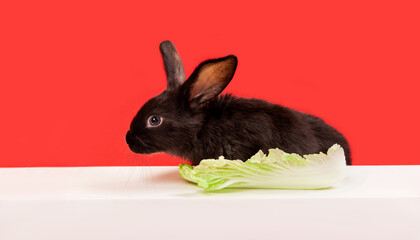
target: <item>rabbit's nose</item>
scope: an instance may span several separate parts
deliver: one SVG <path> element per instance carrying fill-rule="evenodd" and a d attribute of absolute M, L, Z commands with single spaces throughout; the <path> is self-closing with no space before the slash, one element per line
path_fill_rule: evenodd
<path fill-rule="evenodd" d="M 131 130 L 129 130 L 126 135 L 126 143 L 128 144 L 132 144 L 134 142 L 135 138 L 132 133 Z"/>

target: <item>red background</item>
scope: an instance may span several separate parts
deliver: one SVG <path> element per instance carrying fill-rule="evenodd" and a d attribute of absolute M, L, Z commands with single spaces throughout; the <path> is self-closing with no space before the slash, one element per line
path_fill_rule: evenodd
<path fill-rule="evenodd" d="M 0 122 L 0 167 L 27 166 L 159 165 L 174 165 L 182 161 L 165 154 L 142 156 L 131 153 L 126 145 L 124 137 L 132 118 L 145 101 L 164 90 L 166 83 L 158 46 L 161 41 L 168 39 L 174 42 L 183 60 L 187 76 L 202 60 L 233 54 L 238 55 L 239 63 L 236 74 L 226 91 L 238 96 L 261 98 L 319 116 L 338 129 L 348 138 L 353 151 L 354 164 L 420 164 L 417 152 L 420 129 L 418 112 L 419 98 L 419 8 L 414 1 L 256 1 L 222 1 L 97 1 L 1 1 L 0 6 L 0 77 L 1 81 L 0 92 L 1 115 Z"/>

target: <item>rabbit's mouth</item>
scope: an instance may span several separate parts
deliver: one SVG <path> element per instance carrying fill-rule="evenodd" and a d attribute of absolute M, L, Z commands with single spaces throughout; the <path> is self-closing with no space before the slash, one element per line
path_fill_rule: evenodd
<path fill-rule="evenodd" d="M 128 131 L 126 135 L 126 141 L 131 151 L 135 153 L 142 154 L 147 154 L 154 153 L 153 147 L 144 142 L 143 140 L 134 134 L 130 131 Z"/>
<path fill-rule="evenodd" d="M 141 149 L 138 145 L 132 144 L 128 144 L 129 147 L 132 152 L 140 154 L 141 153 L 143 153 L 142 148 Z"/>

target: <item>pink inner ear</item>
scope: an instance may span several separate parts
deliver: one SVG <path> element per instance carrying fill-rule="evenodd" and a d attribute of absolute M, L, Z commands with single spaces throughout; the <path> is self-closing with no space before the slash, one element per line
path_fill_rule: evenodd
<path fill-rule="evenodd" d="M 199 73 L 196 81 L 193 85 L 190 94 L 190 99 L 198 97 L 201 95 L 206 95 L 210 94 L 213 96 L 205 96 L 206 99 L 212 98 L 216 95 L 221 91 L 222 91 L 226 84 L 226 75 L 229 74 L 226 68 L 231 64 L 226 64 L 226 60 L 221 62 L 217 62 L 202 66 L 202 68 Z"/>

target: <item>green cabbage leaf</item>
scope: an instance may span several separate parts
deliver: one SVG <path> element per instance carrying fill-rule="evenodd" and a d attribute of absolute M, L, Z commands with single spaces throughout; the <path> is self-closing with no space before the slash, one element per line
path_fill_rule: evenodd
<path fill-rule="evenodd" d="M 207 159 L 203 160 L 195 167 L 185 163 L 179 164 L 179 172 L 182 178 L 197 184 L 200 187 L 207 191 L 219 190 L 225 188 L 267 188 L 290 189 L 322 189 L 332 187 L 342 180 L 346 175 L 346 162 L 343 148 L 337 144 L 335 144 L 328 149 L 327 153 L 311 154 L 301 156 L 294 153 L 287 153 L 277 148 L 268 150 L 268 154 L 264 154 L 261 150 L 245 162 L 238 160 L 227 160 L 222 156 L 217 159 Z"/>

